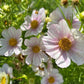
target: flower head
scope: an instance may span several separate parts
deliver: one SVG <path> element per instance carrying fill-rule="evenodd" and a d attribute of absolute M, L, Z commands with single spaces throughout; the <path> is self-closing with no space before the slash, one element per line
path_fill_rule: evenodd
<path fill-rule="evenodd" d="M 45 19 L 45 10 L 46 9 L 42 8 L 38 11 L 34 10 L 32 13 L 31 17 L 29 16 L 28 15 L 25 19 L 25 22 L 21 25 L 21 29 L 24 31 L 28 31 L 25 33 L 25 37 L 29 36 L 30 35 L 36 35 L 42 31 L 43 26 Z"/>
<path fill-rule="evenodd" d="M 65 19 L 68 24 L 70 28 L 74 28 L 79 29 L 81 24 L 81 23 L 77 17 L 76 17 L 74 13 L 76 12 L 74 8 L 70 7 L 64 8 L 66 7 L 62 7 L 58 8 L 55 10 L 50 14 L 50 19 L 51 17 L 52 22 L 49 22 L 49 24 L 59 23 L 60 20 Z"/>
<path fill-rule="evenodd" d="M 51 58 L 56 59 L 56 61 L 55 59 L 57 65 L 62 68 L 68 67 L 69 66 L 71 62 L 70 60 L 71 58 L 73 62 L 74 61 L 77 65 L 80 65 L 84 63 L 84 55 L 83 57 L 84 51 L 83 53 L 84 48 L 83 44 L 84 42 L 84 38 L 82 34 L 78 31 L 75 29 L 70 30 L 65 20 L 62 20 L 58 23 L 60 24 L 53 24 L 49 26 L 48 32 L 47 35 L 49 36 L 44 36 L 43 39 L 44 46 L 46 47 L 46 52 Z M 72 31 L 74 32 L 71 32 Z"/>
<path fill-rule="evenodd" d="M 59 84 L 63 83 L 63 79 L 61 73 L 60 75 L 57 69 L 52 69 L 52 71 L 48 73 L 47 71 L 45 75 L 42 79 L 41 82 L 41 84 Z"/>
<path fill-rule="evenodd" d="M 19 37 L 21 37 L 21 30 L 19 29 L 16 30 L 14 27 L 11 27 L 8 29 L 3 30 L 2 35 L 4 38 L 1 38 L 0 41 L 0 46 L 2 46 L 0 49 L 0 55 L 10 56 L 15 53 L 16 55 L 20 54 L 21 50 L 22 40 L 23 39 Z"/>
<path fill-rule="evenodd" d="M 26 63 L 28 64 L 32 64 L 36 66 L 39 66 L 40 65 L 42 61 L 47 61 L 47 57 L 45 53 L 43 52 L 45 49 L 40 37 L 39 39 L 35 37 L 32 37 L 30 40 L 26 39 L 24 43 L 25 43 L 25 44 L 28 48 L 25 50 L 23 50 L 23 55 L 28 55 L 26 59 Z"/>

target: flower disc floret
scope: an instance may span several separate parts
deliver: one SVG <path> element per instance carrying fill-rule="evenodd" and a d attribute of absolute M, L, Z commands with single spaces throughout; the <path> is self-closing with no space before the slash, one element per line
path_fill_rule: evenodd
<path fill-rule="evenodd" d="M 72 45 L 71 41 L 67 38 L 63 38 L 59 41 L 59 45 L 62 50 L 66 51 L 70 50 L 70 49 Z"/>
<path fill-rule="evenodd" d="M 17 45 L 17 40 L 15 38 L 11 38 L 9 41 L 9 45 L 13 47 Z"/>
<path fill-rule="evenodd" d="M 48 78 L 48 82 L 51 84 L 55 82 L 54 76 L 53 78 L 52 76 Z"/>
<path fill-rule="evenodd" d="M 39 46 L 36 46 L 32 47 L 32 51 L 35 53 L 38 53 L 40 51 L 40 47 Z"/>
<path fill-rule="evenodd" d="M 32 29 L 36 29 L 37 28 L 39 24 L 37 20 L 33 20 L 32 22 L 31 20 L 31 27 Z"/>

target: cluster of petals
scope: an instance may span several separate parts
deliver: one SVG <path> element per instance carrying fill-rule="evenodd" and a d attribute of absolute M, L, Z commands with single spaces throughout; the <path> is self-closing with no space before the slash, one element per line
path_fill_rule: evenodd
<path fill-rule="evenodd" d="M 45 10 L 46 9 L 42 8 L 38 11 L 34 10 L 32 13 L 31 18 L 30 16 L 26 16 L 25 18 L 25 22 L 21 25 L 21 29 L 24 31 L 26 31 L 25 36 L 26 37 L 32 35 L 36 35 L 42 31 L 45 19 Z"/>
<path fill-rule="evenodd" d="M 66 68 L 67 67 L 71 64 L 71 60 L 70 59 L 78 65 L 80 65 L 84 64 L 84 54 L 83 49 L 84 51 L 84 44 L 83 46 L 84 41 L 84 37 L 78 30 L 74 29 L 70 30 L 69 27 L 64 19 L 60 21 L 59 22 L 58 24 L 54 24 L 50 25 L 47 33 L 47 36 L 44 36 L 43 39 L 44 46 L 46 47 L 46 52 L 51 58 L 55 59 L 56 64 L 60 67 L 62 68 Z"/>
<path fill-rule="evenodd" d="M 16 30 L 14 27 L 11 27 L 8 29 L 3 30 L 2 35 L 4 38 L 1 38 L 0 41 L 0 47 L 1 45 L 0 50 L 0 55 L 9 56 L 13 55 L 15 52 L 16 55 L 20 54 L 21 50 L 22 40 L 23 39 L 19 37 L 21 37 L 21 30 L 19 29 Z"/>
<path fill-rule="evenodd" d="M 76 11 L 73 7 L 69 6 L 70 7 L 65 8 L 67 7 L 63 7 L 55 8 L 57 9 L 53 11 L 50 15 L 50 17 L 52 21 L 48 23 L 50 24 L 49 25 L 54 23 L 55 24 L 59 23 L 60 20 L 65 19 L 68 24 L 70 28 L 74 28 L 79 29 L 81 24 L 81 22 L 79 20 L 76 16 Z"/>

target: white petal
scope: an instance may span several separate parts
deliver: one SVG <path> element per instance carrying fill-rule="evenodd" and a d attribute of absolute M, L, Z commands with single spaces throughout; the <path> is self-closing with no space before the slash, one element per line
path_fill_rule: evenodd
<path fill-rule="evenodd" d="M 14 51 L 14 48 L 9 48 L 7 51 L 7 53 L 6 51 L 4 55 L 6 56 L 10 56 L 13 55 Z"/>
<path fill-rule="evenodd" d="M 33 65 L 38 66 L 41 64 L 41 56 L 40 58 L 39 54 L 34 54 L 33 59 Z"/>
<path fill-rule="evenodd" d="M 20 38 L 19 37 L 17 46 L 20 46 L 21 48 L 23 40 L 24 39 Z"/>
<path fill-rule="evenodd" d="M 29 24 L 26 20 L 20 27 L 22 31 L 29 30 L 31 26 L 30 27 L 30 22 Z"/>
<path fill-rule="evenodd" d="M 15 36 L 16 32 L 16 29 L 14 27 L 10 27 L 8 30 L 8 32 L 10 36 L 10 37 L 14 37 L 15 39 L 16 34 Z"/>
<path fill-rule="evenodd" d="M 46 9 L 42 8 L 39 10 L 38 17 L 41 17 L 39 18 L 43 21 L 45 21 L 45 10 Z"/>
<path fill-rule="evenodd" d="M 26 63 L 29 64 L 27 65 L 32 64 L 33 60 L 33 54 L 28 54 L 30 55 L 26 57 Z"/>
<path fill-rule="evenodd" d="M 74 63 L 75 62 L 77 65 L 80 65 L 84 64 L 84 54 L 82 53 L 81 53 L 74 51 L 70 51 L 72 52 L 68 52 L 70 53 L 70 57 Z"/>
<path fill-rule="evenodd" d="M 20 38 L 22 34 L 22 31 L 19 29 L 17 29 L 15 33 L 16 37 L 17 39 L 17 37 Z"/>
<path fill-rule="evenodd" d="M 8 43 L 6 39 L 2 39 L 1 37 L 0 42 L 0 46 L 4 46 L 8 45 Z"/>
<path fill-rule="evenodd" d="M 27 30 L 29 31 L 26 31 L 25 36 L 26 37 L 27 37 L 31 35 L 31 30 Z"/>
<path fill-rule="evenodd" d="M 7 29 L 5 29 L 4 31 L 3 29 L 2 35 L 5 39 L 9 39 L 10 37 L 10 36 Z"/>
<path fill-rule="evenodd" d="M 58 66 L 62 68 L 65 68 L 69 66 L 71 62 L 69 57 L 67 56 L 71 56 L 67 53 L 62 52 L 64 53 L 56 60 L 55 59 L 57 66 Z"/>
<path fill-rule="evenodd" d="M 30 47 L 36 45 L 40 46 L 38 45 L 40 45 L 39 39 L 35 37 L 32 37 L 30 40 L 26 39 L 24 43 L 25 43 L 26 46 Z"/>
<path fill-rule="evenodd" d="M 47 62 L 48 61 L 48 57 L 44 52 L 40 52 L 40 56 L 42 57 L 43 62 Z"/>
<path fill-rule="evenodd" d="M 50 16 L 51 20 L 55 23 L 58 23 L 62 18 L 63 20 L 63 16 L 59 8 L 58 8 L 50 14 Z"/>
<path fill-rule="evenodd" d="M 28 23 L 32 22 L 31 21 L 31 20 L 30 16 L 26 16 L 25 19 L 27 22 Z"/>
<path fill-rule="evenodd" d="M 8 50 L 8 47 L 6 46 L 2 47 L 0 49 L 0 55 L 4 55 Z"/>
<path fill-rule="evenodd" d="M 21 48 L 17 47 L 14 49 L 15 54 L 18 55 L 20 54 L 21 50 Z"/>
<path fill-rule="evenodd" d="M 73 17 L 73 21 L 72 26 L 74 28 L 79 29 L 81 25 L 81 23 L 78 18 L 75 17 L 77 16 Z"/>
<path fill-rule="evenodd" d="M 69 36 L 70 34 L 70 30 L 65 20 L 64 19 L 59 22 L 60 28 L 61 29 L 59 29 L 62 36 Z"/>

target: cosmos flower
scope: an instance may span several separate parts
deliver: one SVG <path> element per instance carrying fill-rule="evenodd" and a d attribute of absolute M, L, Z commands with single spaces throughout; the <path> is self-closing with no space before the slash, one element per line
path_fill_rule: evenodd
<path fill-rule="evenodd" d="M 3 46 L 1 47 L 0 48 L 0 55 L 10 56 L 14 54 L 15 52 L 16 55 L 20 54 L 21 50 L 22 40 L 23 39 L 19 37 L 21 37 L 21 30 L 19 29 L 16 30 L 14 27 L 11 27 L 8 29 L 3 30 L 2 35 L 4 38 L 1 38 L 0 41 L 0 46 Z"/>
<path fill-rule="evenodd" d="M 1 72 L 0 70 L 0 84 L 8 84 L 8 74 L 4 73 L 6 72 Z"/>
<path fill-rule="evenodd" d="M 38 11 L 34 10 L 32 13 L 31 17 L 29 16 L 25 17 L 25 22 L 21 25 L 21 29 L 24 31 L 26 31 L 25 36 L 26 37 L 32 35 L 36 35 L 42 31 L 45 19 L 45 10 L 46 9 L 42 8 Z"/>
<path fill-rule="evenodd" d="M 30 40 L 26 39 L 24 43 L 25 43 L 25 44 L 28 48 L 25 50 L 23 50 L 23 55 L 28 55 L 26 58 L 26 63 L 29 64 L 27 65 L 32 64 L 36 66 L 39 66 L 43 60 L 44 61 L 46 62 L 47 60 L 48 59 L 46 54 L 44 53 L 45 49 L 45 48 L 40 37 L 39 39 L 35 37 L 32 37 Z"/>
<path fill-rule="evenodd" d="M 58 23 L 60 24 L 54 24 L 50 25 L 48 31 L 47 36 L 44 36 L 43 39 L 44 46 L 46 47 L 46 52 L 51 58 L 55 59 L 56 63 L 59 67 L 64 68 L 68 67 L 70 65 L 71 61 L 70 59 L 78 65 L 82 65 L 84 62 L 84 51 L 83 53 L 84 47 L 84 36 L 78 31 L 76 30 L 78 29 L 74 29 L 70 30 L 65 20 L 62 20 Z"/>
<path fill-rule="evenodd" d="M 62 84 L 63 82 L 63 78 L 61 74 L 59 74 L 58 70 L 53 68 L 51 72 L 48 73 L 47 71 L 45 75 L 42 79 L 41 82 L 41 84 Z"/>
<path fill-rule="evenodd" d="M 50 19 L 51 17 L 52 22 L 47 23 L 50 24 L 54 24 L 59 23 L 60 20 L 65 19 L 67 22 L 70 28 L 74 28 L 79 29 L 81 24 L 81 23 L 78 18 L 77 18 L 75 14 L 76 12 L 74 8 L 70 7 L 64 8 L 66 7 L 61 7 L 59 8 L 58 8 L 55 10 L 50 14 Z"/>

